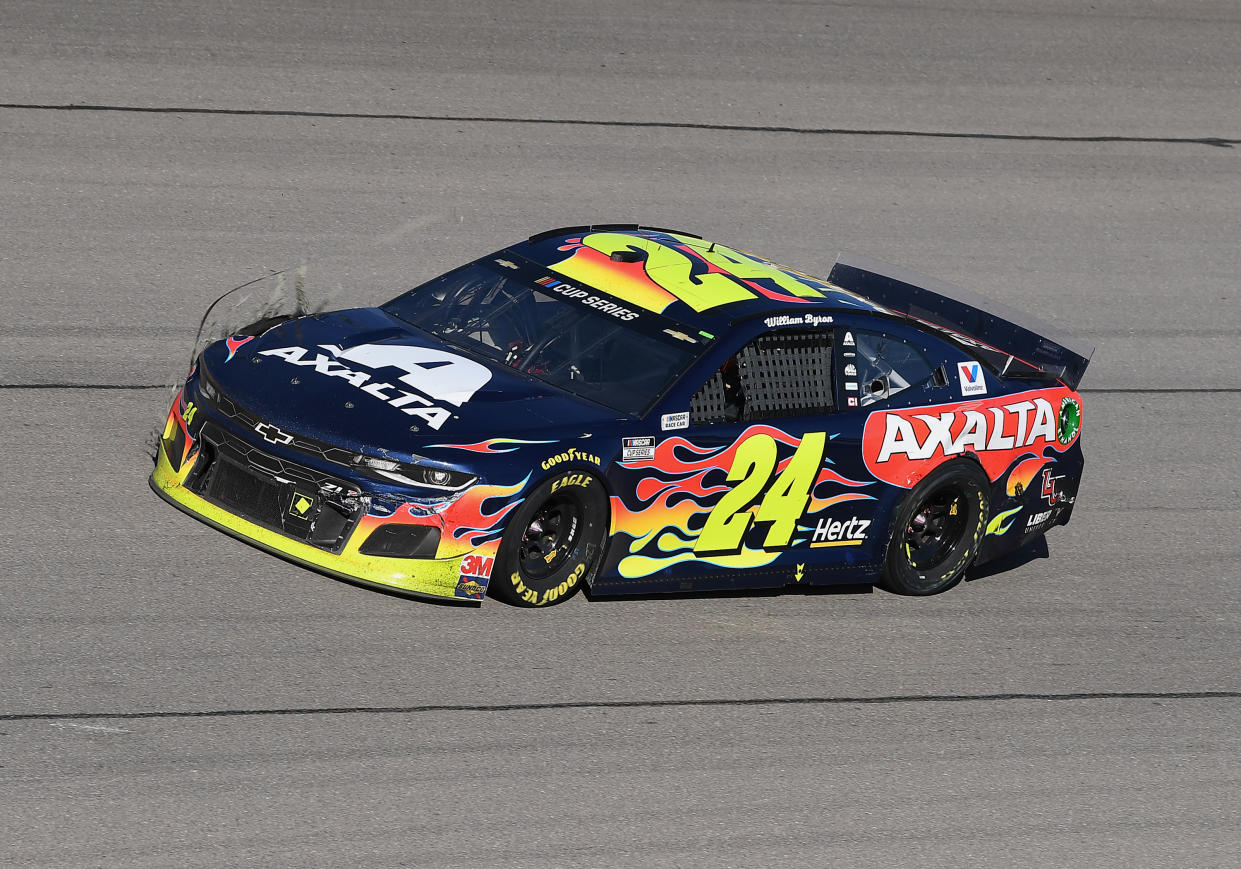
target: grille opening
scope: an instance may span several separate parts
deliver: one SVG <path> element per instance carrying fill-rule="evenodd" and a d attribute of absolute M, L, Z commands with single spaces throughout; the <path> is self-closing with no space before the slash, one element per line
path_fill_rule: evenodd
<path fill-rule="evenodd" d="M 188 475 L 185 484 L 193 492 L 243 518 L 294 539 L 331 552 L 340 552 L 364 509 L 367 500 L 342 495 L 349 485 L 344 481 L 269 455 L 208 423 L 203 430 L 199 444 L 201 454 Z"/>
<path fill-rule="evenodd" d="M 314 523 L 310 538 L 310 542 L 315 545 L 329 548 L 335 546 L 345 532 L 351 518 L 349 514 L 343 512 L 337 505 L 330 502 L 324 502 Z"/>
<path fill-rule="evenodd" d="M 211 496 L 222 505 L 231 508 L 241 515 L 266 525 L 281 529 L 284 510 L 282 499 L 282 487 L 274 482 L 250 473 L 228 462 L 217 463 L 211 482 Z"/>

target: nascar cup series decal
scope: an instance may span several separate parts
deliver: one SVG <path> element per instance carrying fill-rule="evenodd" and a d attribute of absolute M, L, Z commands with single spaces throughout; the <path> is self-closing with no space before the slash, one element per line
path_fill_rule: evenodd
<path fill-rule="evenodd" d="M 991 480 L 996 481 L 1018 460 L 1028 456 L 1044 457 L 1047 448 L 1062 453 L 1076 441 L 1079 428 L 1065 441 L 1060 420 L 1062 399 L 1069 397 L 1080 416 L 1081 399 L 1065 388 L 1053 388 L 984 400 L 870 413 L 863 434 L 863 455 L 868 471 L 876 478 L 896 486 L 909 487 L 928 472 L 927 460 L 944 460 L 969 453 L 977 457 Z"/>
<path fill-rule="evenodd" d="M 346 380 L 357 388 L 412 416 L 420 417 L 434 429 L 439 429 L 453 414 L 444 404 L 460 407 L 491 379 L 491 372 L 486 366 L 458 355 L 431 348 L 401 345 L 362 344 L 346 350 L 338 346 L 325 344 L 318 347 L 319 352 L 296 346 L 261 351 L 259 355 L 283 358 L 290 365 L 312 367 L 321 374 Z M 405 372 L 395 379 L 414 390 L 410 391 L 380 379 L 378 375 L 346 366 L 344 362 L 359 364 L 373 370 L 395 368 Z"/>

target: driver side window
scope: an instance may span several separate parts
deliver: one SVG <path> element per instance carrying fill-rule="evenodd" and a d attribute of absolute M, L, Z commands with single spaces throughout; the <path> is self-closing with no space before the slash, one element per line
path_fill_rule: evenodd
<path fill-rule="evenodd" d="M 832 407 L 832 336 L 830 330 L 804 329 L 763 334 L 749 342 L 721 366 L 693 397 L 690 403 L 692 425 L 749 421 L 812 415 L 829 412 Z"/>

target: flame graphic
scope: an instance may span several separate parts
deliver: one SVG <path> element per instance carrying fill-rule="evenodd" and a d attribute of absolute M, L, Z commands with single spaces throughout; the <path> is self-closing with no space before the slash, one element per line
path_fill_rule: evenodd
<path fill-rule="evenodd" d="M 648 259 L 633 263 L 612 261 L 610 253 L 591 246 L 590 236 L 570 239 L 558 249 L 571 254 L 550 269 L 655 313 L 661 313 L 682 295 L 677 293 L 677 286 L 693 295 L 701 291 L 703 275 L 719 275 L 754 294 L 785 303 L 804 304 L 822 300 L 830 286 L 823 282 L 778 266 L 762 258 L 729 249 L 721 245 L 712 245 L 718 260 L 736 257 L 752 270 L 767 271 L 772 277 L 757 276 L 744 278 L 733 273 L 727 267 L 705 257 L 702 251 L 666 233 L 647 233 L 631 237 L 633 248 L 654 250 L 653 244 L 680 254 L 686 261 L 677 265 L 672 274 L 660 275 L 669 266 L 665 259 L 663 269 Z M 707 302 L 701 299 L 694 306 L 703 305 L 707 308 L 747 298 L 746 293 L 739 293 L 740 298 L 726 298 Z M 800 285 L 791 291 L 780 286 L 781 282 Z M 688 267 L 688 281 L 682 267 Z"/>
<path fill-rule="evenodd" d="M 460 546 L 462 553 L 476 549 L 486 543 L 499 540 L 503 529 L 496 526 L 521 502 L 517 495 L 524 490 L 530 479 L 528 474 L 521 482 L 509 486 L 497 485 L 476 485 L 470 488 L 444 511 L 445 527 L 448 531 L 447 539 L 441 541 L 441 556 L 445 551 L 445 546 L 451 543 Z M 490 501 L 499 502 L 489 511 L 483 508 Z"/>
<path fill-rule="evenodd" d="M 365 541 L 374 530 L 383 524 L 426 525 L 441 528 L 441 539 L 435 557 L 439 559 L 459 557 L 471 553 L 494 556 L 503 531 L 495 526 L 521 501 L 515 498 L 529 480 L 528 476 L 522 481 L 512 486 L 478 485 L 471 487 L 454 500 L 446 499 L 431 503 L 409 502 L 400 505 L 391 514 L 371 513 L 361 518 L 352 539 L 359 542 Z M 484 504 L 493 498 L 504 501 L 489 511 L 482 509 Z"/>
<path fill-rule="evenodd" d="M 514 451 L 524 445 L 531 445 L 555 443 L 555 440 L 528 440 L 504 438 L 495 438 L 471 444 L 434 444 L 429 446 L 436 448 L 464 450 L 479 453 L 505 453 Z"/>
<path fill-rule="evenodd" d="M 638 502 L 631 504 L 617 494 L 611 497 L 612 533 L 623 547 L 623 535 L 629 536 L 628 554 L 621 559 L 617 569 L 626 578 L 642 577 L 684 561 L 694 560 L 729 568 L 759 567 L 773 562 L 781 552 L 746 548 L 732 555 L 699 555 L 692 551 L 697 535 L 718 498 L 734 485 L 725 479 L 741 444 L 750 437 L 765 434 L 787 449 L 788 455 L 777 464 L 772 478 L 786 468 L 802 439 L 770 426 L 753 424 L 728 445 L 702 447 L 682 437 L 668 437 L 657 446 L 652 458 L 621 463 L 628 470 L 649 470 L 651 474 L 639 480 L 633 490 Z M 870 500 L 873 496 L 860 492 L 839 492 L 839 486 L 854 488 L 870 484 L 848 479 L 831 468 L 822 467 L 816 477 L 806 511 L 807 515 L 847 501 Z M 759 509 L 757 503 L 748 509 L 753 513 Z"/>

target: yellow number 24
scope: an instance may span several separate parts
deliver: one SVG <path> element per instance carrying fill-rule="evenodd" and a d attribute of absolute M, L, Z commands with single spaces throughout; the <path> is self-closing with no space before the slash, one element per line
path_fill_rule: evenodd
<path fill-rule="evenodd" d="M 825 432 L 813 432 L 805 435 L 788 464 L 771 485 L 766 487 L 776 468 L 777 448 L 775 440 L 767 434 L 752 435 L 738 447 L 726 480 L 738 484 L 724 494 L 712 510 L 695 544 L 694 551 L 700 554 L 719 554 L 740 552 L 745 534 L 753 521 L 771 523 L 761 548 L 770 550 L 786 548 L 807 505 L 824 452 L 826 441 Z M 756 511 L 751 506 L 765 487 L 767 491 Z"/>

